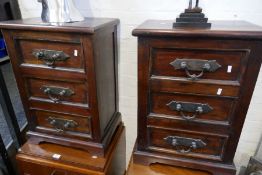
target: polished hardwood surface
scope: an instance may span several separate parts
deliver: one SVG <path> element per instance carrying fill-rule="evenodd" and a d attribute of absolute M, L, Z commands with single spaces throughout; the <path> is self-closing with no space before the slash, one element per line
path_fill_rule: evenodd
<path fill-rule="evenodd" d="M 133 35 L 138 36 L 138 35 L 151 36 L 171 36 L 182 37 L 186 36 L 193 37 L 207 37 L 229 38 L 256 39 L 260 39 L 262 38 L 262 34 L 261 27 L 245 21 L 209 21 L 213 24 L 212 25 L 210 29 L 189 28 L 183 29 L 185 28 L 173 28 L 172 24 L 173 24 L 174 21 L 168 20 L 148 20 L 142 24 L 133 31 Z"/>
<path fill-rule="evenodd" d="M 29 136 L 31 143 L 49 142 L 84 149 L 95 154 L 105 155 L 107 149 L 113 134 L 118 125 L 121 121 L 121 115 L 118 108 L 118 51 L 117 36 L 119 20 L 107 18 L 88 18 L 80 22 L 60 24 L 43 23 L 39 18 L 1 22 L 0 27 L 4 36 L 21 97 L 29 123 L 29 132 L 26 134 Z"/>
<path fill-rule="evenodd" d="M 136 164 L 132 162 L 130 162 L 129 167 L 127 171 L 126 175 L 210 175 L 210 173 L 194 170 L 183 168 L 172 166 L 165 165 L 161 164 L 155 164 L 148 166 L 143 165 L 139 164 Z"/>
<path fill-rule="evenodd" d="M 173 21 L 157 20 L 149 20 L 133 30 L 133 35 L 138 37 L 138 135 L 133 158 L 136 164 L 150 165 L 155 162 L 185 167 L 207 171 L 215 175 L 233 175 L 236 171 L 233 160 L 253 92 L 261 65 L 262 45 L 262 28 L 247 22 L 239 21 L 216 21 L 212 23 L 211 29 L 173 28 Z"/>
<path fill-rule="evenodd" d="M 29 26 L 31 30 L 40 31 L 57 31 L 57 27 L 59 26 L 60 32 L 66 32 L 81 33 L 94 34 L 95 32 L 96 31 L 109 25 L 116 25 L 120 22 L 119 21 L 118 19 L 110 18 L 85 18 L 85 20 L 80 22 L 66 23 L 61 24 L 57 23 L 44 23 L 41 18 L 26 18 L 28 19 L 19 20 L 5 21 L 0 23 L 0 28 L 10 29 L 14 29 L 14 24 L 16 27 L 16 29 L 23 29 L 21 30 L 28 29 Z"/>
<path fill-rule="evenodd" d="M 43 143 L 39 145 L 27 143 L 20 149 L 17 158 L 18 163 L 21 175 L 25 174 L 32 175 L 65 175 L 63 174 L 70 175 L 122 175 L 125 173 L 126 163 L 125 151 L 126 147 L 125 140 L 125 127 L 121 124 L 118 128 L 110 144 L 108 151 L 104 157 L 98 157 L 85 151 L 59 145 L 47 143 Z M 54 154 L 60 155 L 60 158 L 56 159 L 54 158 Z"/>

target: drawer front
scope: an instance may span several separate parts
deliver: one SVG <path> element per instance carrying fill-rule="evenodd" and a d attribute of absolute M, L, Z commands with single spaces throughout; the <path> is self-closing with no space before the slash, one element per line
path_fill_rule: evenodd
<path fill-rule="evenodd" d="M 57 103 L 62 102 L 75 103 L 88 104 L 88 96 L 87 87 L 86 83 L 73 82 L 69 82 L 54 80 L 56 81 L 50 80 L 37 79 L 31 78 L 26 79 L 27 84 L 28 96 L 30 98 L 38 98 L 47 99 L 53 102 Z"/>
<path fill-rule="evenodd" d="M 30 64 L 33 66 L 47 66 L 53 68 L 61 68 L 71 70 L 80 70 L 84 71 L 84 62 L 81 45 L 76 43 L 60 42 L 51 41 L 35 40 L 19 40 L 19 47 L 21 51 L 21 58 L 22 56 L 21 64 Z"/>
<path fill-rule="evenodd" d="M 227 136 L 207 133 L 196 132 L 180 130 L 171 130 L 155 128 L 148 128 L 149 132 L 149 145 L 148 149 L 152 151 L 163 152 L 161 153 L 172 154 L 179 156 L 195 158 L 207 159 L 211 160 L 222 161 L 224 152 L 223 152 L 227 142 L 228 138 Z"/>
<path fill-rule="evenodd" d="M 91 127 L 90 118 L 86 116 L 79 116 L 63 114 L 56 113 L 43 111 L 35 110 L 32 111 L 34 119 L 32 120 L 36 120 L 36 129 L 39 131 L 46 132 L 58 135 L 70 136 L 74 137 L 76 136 L 81 137 L 90 138 L 91 132 Z"/>
<path fill-rule="evenodd" d="M 48 100 L 44 101 L 43 99 L 35 98 L 30 98 L 29 103 L 29 108 L 32 109 L 39 109 L 44 110 L 51 111 L 59 113 L 61 112 L 63 113 L 76 114 L 74 115 L 89 116 L 90 114 L 90 110 L 88 105 L 77 105 L 74 103 L 62 103 L 64 102 L 56 103 L 50 102 L 50 100 Z"/>
<path fill-rule="evenodd" d="M 175 93 L 173 92 L 180 93 L 192 94 L 209 95 L 213 96 L 232 97 L 238 97 L 239 95 L 240 87 L 239 83 L 235 82 L 224 83 L 220 82 L 213 83 L 207 80 L 207 81 L 203 80 L 195 81 L 186 80 L 178 79 L 162 78 L 156 77 L 152 77 L 150 83 L 152 92 L 168 92 Z"/>
<path fill-rule="evenodd" d="M 195 76 L 199 76 L 199 78 L 204 79 L 227 80 L 238 81 L 243 73 L 243 68 L 245 64 L 246 58 L 246 53 L 242 51 L 222 51 L 218 50 L 198 49 L 152 49 L 152 75 L 162 76 L 181 77 L 189 78 L 195 74 Z"/>
<path fill-rule="evenodd" d="M 70 171 L 57 168 L 46 166 L 34 163 L 22 161 L 19 160 L 18 162 L 20 170 L 20 174 L 23 175 L 82 175 L 78 173 L 70 172 Z"/>
<path fill-rule="evenodd" d="M 234 99 L 230 98 L 212 97 L 201 96 L 187 95 L 176 94 L 164 93 L 151 93 L 151 113 L 159 115 L 168 115 L 174 118 L 177 118 L 185 120 L 192 121 L 196 120 L 205 122 L 206 121 L 216 121 L 228 123 L 231 116 L 234 105 Z"/>

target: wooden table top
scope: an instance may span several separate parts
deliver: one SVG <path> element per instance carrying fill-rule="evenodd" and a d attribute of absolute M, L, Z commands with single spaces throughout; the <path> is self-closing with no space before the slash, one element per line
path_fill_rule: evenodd
<path fill-rule="evenodd" d="M 41 31 L 55 31 L 64 32 L 83 33 L 94 34 L 95 31 L 105 26 L 110 24 L 113 25 L 119 24 L 119 19 L 111 18 L 87 18 L 83 21 L 76 22 L 72 23 L 47 23 L 43 22 L 41 18 L 29 18 L 25 19 L 17 20 L 1 21 L 0 24 L 0 28 L 3 29 L 15 29 Z"/>
<path fill-rule="evenodd" d="M 125 137 L 124 133 L 125 127 L 121 124 L 118 129 L 113 140 L 112 141 L 105 156 L 104 157 L 100 156 L 96 157 L 84 150 L 69 147 L 55 144 L 47 143 L 35 144 L 30 143 L 30 138 L 27 143 L 22 146 L 18 153 L 17 158 L 24 160 L 25 158 L 29 159 L 39 160 L 47 162 L 53 162 L 62 164 L 66 166 L 73 166 L 90 170 L 100 171 L 104 171 L 108 166 L 111 162 L 112 158 L 115 154 L 125 154 L 125 152 L 117 153 L 117 146 L 125 142 Z M 54 154 L 60 155 L 59 159 L 54 159 Z M 124 161 L 123 163 L 125 167 L 126 166 Z"/>
<path fill-rule="evenodd" d="M 199 171 L 182 168 L 170 166 L 166 165 L 156 164 L 149 166 L 140 165 L 132 163 L 130 163 L 128 170 L 126 174 L 127 175 L 211 175 L 210 173 Z"/>

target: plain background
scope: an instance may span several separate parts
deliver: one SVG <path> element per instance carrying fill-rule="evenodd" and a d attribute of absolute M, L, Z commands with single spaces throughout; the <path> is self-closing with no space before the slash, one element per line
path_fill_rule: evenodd
<path fill-rule="evenodd" d="M 133 29 L 147 19 L 154 19 L 173 20 L 188 6 L 188 0 L 75 0 L 75 4 L 84 16 L 89 17 L 109 17 L 118 18 L 121 20 L 120 31 L 120 61 L 119 59 L 120 75 L 120 107 L 127 130 L 127 160 L 129 160 L 136 137 L 137 115 L 137 39 L 131 35 Z M 245 20 L 262 26 L 262 0 L 200 0 L 200 5 L 210 20 Z M 262 131 L 262 76 L 260 72 L 257 84 L 249 110 L 241 138 L 239 144 L 235 158 L 235 162 L 238 167 L 241 165 L 246 165 L 250 156 L 252 156 L 256 150 Z M 41 4 L 36 1 L 38 0 L 19 0 L 21 10 L 23 18 L 39 17 L 41 13 Z"/>

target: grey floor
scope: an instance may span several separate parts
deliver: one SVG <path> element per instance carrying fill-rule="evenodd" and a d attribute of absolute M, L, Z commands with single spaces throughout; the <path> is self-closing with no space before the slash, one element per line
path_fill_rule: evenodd
<path fill-rule="evenodd" d="M 1 70 L 3 74 L 9 93 L 15 112 L 20 128 L 26 123 L 26 120 L 20 97 L 19 94 L 14 76 L 11 65 L 10 63 L 7 63 L 0 65 Z M 8 129 L 7 124 L 5 120 L 3 114 L 1 106 L 0 109 L 0 133 L 2 137 L 5 144 L 6 145 L 8 145 L 12 140 L 11 136 Z"/>

